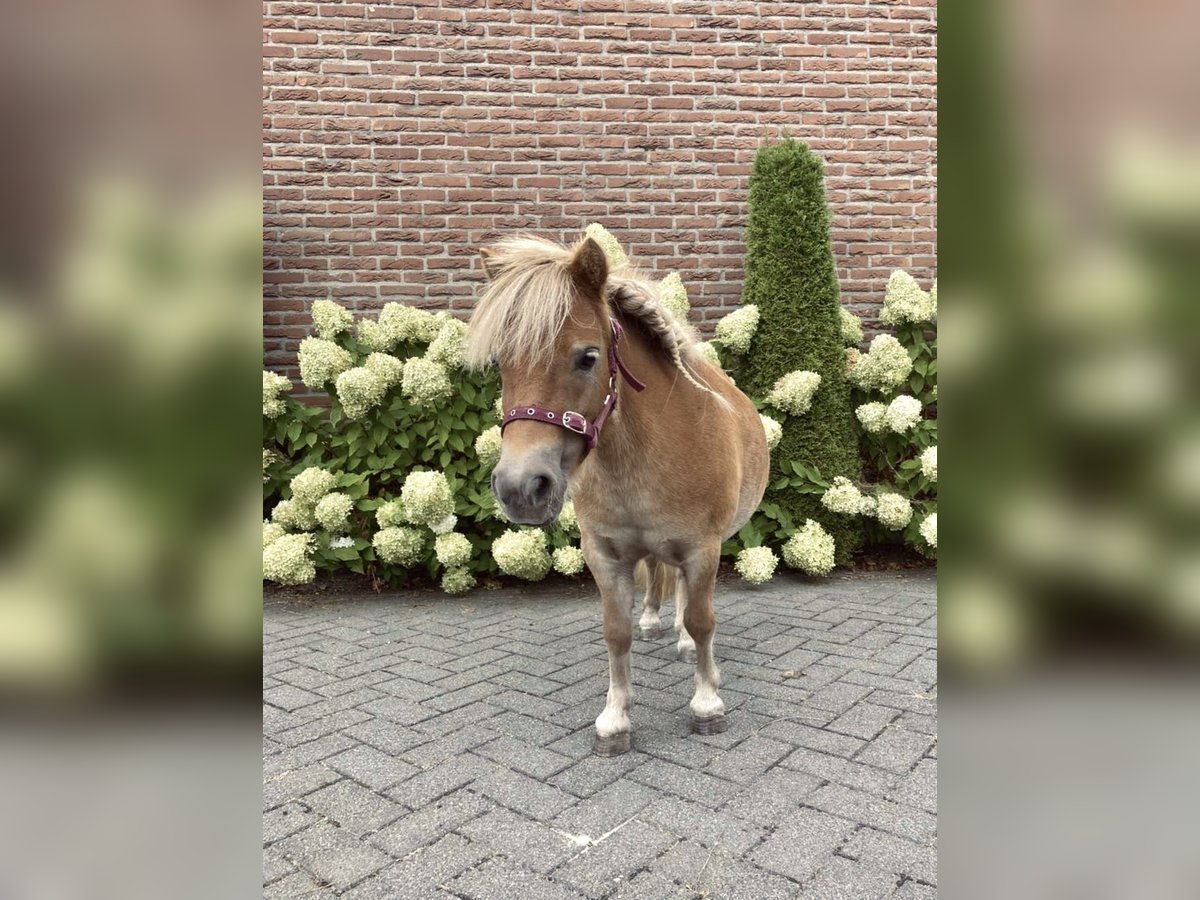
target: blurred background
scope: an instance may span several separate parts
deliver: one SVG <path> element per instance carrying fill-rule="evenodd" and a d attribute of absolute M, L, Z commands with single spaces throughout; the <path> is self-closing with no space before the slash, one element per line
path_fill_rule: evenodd
<path fill-rule="evenodd" d="M 260 437 L 253 387 L 261 357 L 258 22 L 253 4 L 132 1 L 6 5 L 0 37 L 0 353 L 0 753 L 0 897 L 238 897 L 260 880 L 257 686 L 261 654 L 258 479 L 248 466 Z"/>
<path fill-rule="evenodd" d="M 944 518 L 953 523 L 941 548 L 939 649 L 943 667 L 940 742 L 942 889 L 947 897 L 1193 897 L 1198 878 L 1192 811 L 1200 791 L 1195 765 L 1200 727 L 1196 653 L 1200 640 L 1200 426 L 1196 392 L 1200 337 L 1200 56 L 1194 52 L 1200 6 L 1181 2 L 1014 0 L 1005 4 L 950 2 L 940 5 L 940 269 L 945 386 L 941 398 L 949 474 L 943 478 Z"/>

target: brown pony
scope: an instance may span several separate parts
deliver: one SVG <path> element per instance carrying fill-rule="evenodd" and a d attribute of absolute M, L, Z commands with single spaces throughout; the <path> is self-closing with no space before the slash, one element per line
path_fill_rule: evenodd
<path fill-rule="evenodd" d="M 681 654 L 694 648 L 696 667 L 691 726 L 696 733 L 718 733 L 726 728 L 724 704 L 718 696 L 719 672 L 713 658 L 713 593 L 722 541 L 736 532 L 757 509 L 767 482 L 769 461 L 764 430 L 754 405 L 719 368 L 701 357 L 690 329 L 659 304 L 653 286 L 627 268 L 611 273 L 601 247 L 589 237 L 571 249 L 533 237 L 504 240 L 482 251 L 488 282 L 471 321 L 466 357 L 473 366 L 497 365 L 501 374 L 505 420 L 501 457 L 492 475 L 493 491 L 505 515 L 515 524 L 543 526 L 557 518 L 569 489 L 578 519 L 584 555 L 600 589 L 610 680 L 606 706 L 596 721 L 596 754 L 616 755 L 630 748 L 632 612 L 636 579 L 647 584 L 647 601 L 641 624 L 645 633 L 656 634 L 658 600 L 674 589 Z M 604 424 L 589 453 L 584 424 Z M 631 376 L 618 375 L 617 359 Z"/>

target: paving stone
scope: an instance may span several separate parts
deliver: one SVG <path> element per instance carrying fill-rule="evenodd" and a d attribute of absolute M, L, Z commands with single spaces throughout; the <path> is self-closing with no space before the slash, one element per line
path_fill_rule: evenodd
<path fill-rule="evenodd" d="M 364 879 L 392 862 L 390 857 L 360 841 L 355 835 L 326 822 L 318 823 L 275 844 L 274 848 L 286 858 L 315 877 L 339 890 L 343 890 Z"/>
<path fill-rule="evenodd" d="M 491 855 L 490 848 L 475 844 L 459 835 L 450 833 L 419 849 L 342 895 L 347 900 L 428 900 L 447 896 L 438 886 L 449 882 L 458 875 Z"/>
<path fill-rule="evenodd" d="M 911 732 L 899 727 L 892 726 L 885 729 L 862 750 L 855 759 L 859 761 L 900 773 L 907 773 L 919 759 L 924 756 L 932 743 L 930 736 Z"/>
<path fill-rule="evenodd" d="M 458 831 L 473 841 L 493 847 L 497 852 L 536 872 L 546 873 L 578 853 L 587 844 L 585 839 L 576 839 L 557 828 L 548 826 L 505 809 L 495 809 L 458 827 Z"/>
<path fill-rule="evenodd" d="M 497 857 L 486 861 L 477 867 L 469 869 L 450 882 L 447 886 L 452 895 L 469 900 L 571 900 L 578 900 L 580 894 L 541 875 L 525 869 L 510 861 Z"/>
<path fill-rule="evenodd" d="M 264 779 L 263 788 L 263 804 L 265 810 L 270 810 L 289 801 L 297 799 L 339 779 L 338 774 L 320 763 L 316 763 L 294 770 L 289 770 Z"/>
<path fill-rule="evenodd" d="M 799 882 L 809 879 L 825 864 L 835 849 L 842 845 L 855 827 L 852 823 L 813 809 L 801 808 L 784 822 L 758 847 L 751 852 L 750 857 L 757 864 Z"/>
<path fill-rule="evenodd" d="M 663 797 L 656 800 L 639 814 L 639 818 L 683 837 L 687 837 L 706 847 L 734 855 L 741 855 L 759 842 L 767 832 L 766 827 L 741 819 L 727 812 L 716 811 L 694 802 L 672 797 Z"/>
<path fill-rule="evenodd" d="M 677 844 L 651 864 L 650 870 L 685 887 L 693 898 L 707 897 L 738 898 L 745 900 L 788 900 L 799 895 L 800 886 L 783 876 L 765 871 L 741 859 L 710 848 L 706 848 L 692 841 L 685 840 Z"/>
<path fill-rule="evenodd" d="M 293 801 L 263 813 L 262 833 L 264 846 L 268 846 L 308 827 L 319 819 L 306 805 L 299 801 Z"/>
<path fill-rule="evenodd" d="M 323 700 L 321 696 L 310 691 L 284 684 L 264 691 L 263 696 L 264 702 L 285 711 L 290 712 Z"/>
<path fill-rule="evenodd" d="M 868 740 L 876 736 L 899 715 L 896 709 L 865 702 L 859 703 L 832 721 L 828 726 L 828 730 Z"/>
<path fill-rule="evenodd" d="M 627 779 L 619 779 L 595 794 L 558 814 L 552 821 L 553 826 L 574 835 L 585 835 L 595 840 L 632 818 L 639 815 L 645 808 L 662 796 L 661 792 L 655 788 Z"/>
<path fill-rule="evenodd" d="M 322 817 L 359 836 L 371 833 L 407 813 L 407 809 L 372 790 L 347 779 L 343 779 L 306 796 L 304 803 Z"/>
<path fill-rule="evenodd" d="M 919 761 L 910 773 L 905 777 L 897 788 L 888 798 L 902 804 L 918 808 L 936 814 L 937 806 L 937 762 L 927 758 Z"/>
<path fill-rule="evenodd" d="M 893 874 L 906 876 L 929 885 L 937 885 L 937 860 L 935 848 L 931 844 L 918 843 L 870 828 L 865 828 L 858 831 L 842 849 L 843 853 L 856 859 L 861 863 Z"/>
<path fill-rule="evenodd" d="M 690 888 L 675 883 L 651 871 L 641 871 L 630 880 L 620 883 L 612 897 L 616 900 L 697 900 L 697 893 Z"/>
<path fill-rule="evenodd" d="M 882 795 L 891 790 L 899 782 L 899 775 L 862 763 L 804 748 L 799 748 L 780 762 L 781 767 L 797 769 L 836 783 Z"/>
<path fill-rule="evenodd" d="M 573 762 L 572 758 L 530 744 L 510 737 L 500 737 L 477 748 L 478 755 L 496 762 L 505 764 L 535 778 L 544 779 L 568 767 Z"/>
<path fill-rule="evenodd" d="M 805 798 L 805 804 L 843 817 L 858 823 L 881 829 L 914 840 L 929 840 L 936 832 L 936 818 L 927 812 L 898 804 L 865 792 L 855 790 L 836 784 L 826 784 Z"/>
<path fill-rule="evenodd" d="M 774 827 L 799 807 L 805 797 L 823 783 L 823 779 L 817 776 L 784 768 L 775 768 L 751 782 L 720 807 L 721 811 L 753 822 L 763 826 Z"/>
<path fill-rule="evenodd" d="M 825 863 L 815 877 L 804 885 L 804 894 L 823 900 L 877 900 L 892 897 L 898 878 L 892 873 L 864 866 L 854 861 L 835 855 Z"/>
<path fill-rule="evenodd" d="M 370 843 L 396 857 L 402 857 L 495 808 L 491 802 L 467 789 L 461 789 L 410 812 L 380 830 L 369 838 Z"/>
<path fill-rule="evenodd" d="M 660 828 L 634 819 L 621 827 L 599 843 L 586 848 L 557 869 L 553 875 L 555 881 L 567 884 L 589 897 L 597 898 L 614 891 L 634 873 L 646 866 L 664 851 L 677 842 L 677 838 Z"/>
<path fill-rule="evenodd" d="M 737 784 L 661 760 L 653 759 L 634 771 L 629 777 L 634 780 L 687 799 L 693 800 L 714 808 L 719 806 L 740 790 Z"/>
<path fill-rule="evenodd" d="M 296 867 L 274 850 L 266 849 L 263 855 L 263 884 L 268 885 L 296 871 Z"/>
<path fill-rule="evenodd" d="M 419 808 L 480 778 L 491 770 L 491 764 L 470 754 L 464 754 L 446 760 L 409 778 L 390 790 L 388 794 L 392 799 L 413 809 Z"/>
<path fill-rule="evenodd" d="M 301 871 L 297 871 L 264 887 L 264 900 L 295 900 L 295 898 L 332 898 L 337 896 L 330 887 L 308 873 Z"/>
<path fill-rule="evenodd" d="M 404 760 L 382 752 L 368 745 L 358 745 L 326 759 L 324 765 L 358 782 L 378 791 L 382 791 L 416 774 L 420 770 Z"/>
<path fill-rule="evenodd" d="M 547 820 L 574 803 L 575 798 L 555 786 L 543 783 L 515 771 L 494 768 L 479 780 L 475 786 L 478 791 L 504 806 L 539 820 Z"/>

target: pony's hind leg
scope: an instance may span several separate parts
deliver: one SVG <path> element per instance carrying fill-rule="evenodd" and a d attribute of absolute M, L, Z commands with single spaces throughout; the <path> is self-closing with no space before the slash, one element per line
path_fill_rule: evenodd
<path fill-rule="evenodd" d="M 645 588 L 642 613 L 638 623 L 641 638 L 648 640 L 657 640 L 665 634 L 660 615 L 660 610 L 663 599 L 673 593 L 676 580 L 676 570 L 647 556 L 639 562 L 635 570 L 635 579 L 637 584 Z"/>
<path fill-rule="evenodd" d="M 681 576 L 676 579 L 675 590 L 675 627 L 677 634 L 677 643 L 676 648 L 678 657 L 685 662 L 693 662 L 696 658 L 696 644 L 685 625 L 685 613 L 688 603 L 688 590 L 686 578 Z"/>
<path fill-rule="evenodd" d="M 603 618 L 603 632 L 609 659 L 609 687 L 605 707 L 595 721 L 596 734 L 593 751 L 598 756 L 616 756 L 630 749 L 631 720 L 629 714 L 632 696 L 630 648 L 632 644 L 632 614 L 634 587 L 633 567 L 599 552 L 585 539 L 584 548 L 588 564 L 600 589 Z"/>
<path fill-rule="evenodd" d="M 726 731 L 727 723 L 724 705 L 717 692 L 720 682 L 720 673 L 713 656 L 713 639 L 715 632 L 715 616 L 713 608 L 713 594 L 719 558 L 720 545 L 698 549 L 690 556 L 683 569 L 687 598 L 683 619 L 687 632 L 695 644 L 695 693 L 690 703 L 692 731 L 701 734 L 713 734 Z"/>

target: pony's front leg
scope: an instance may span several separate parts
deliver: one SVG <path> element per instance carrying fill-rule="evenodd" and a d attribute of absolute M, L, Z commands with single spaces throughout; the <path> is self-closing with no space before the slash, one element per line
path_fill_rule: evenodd
<path fill-rule="evenodd" d="M 603 632 L 609 659 L 609 687 L 606 704 L 595 723 L 596 735 L 593 750 L 598 756 L 616 756 L 629 750 L 631 727 L 629 712 L 632 698 L 631 668 L 632 620 L 634 589 L 633 564 L 598 552 L 594 545 L 586 548 L 587 560 L 600 590 L 603 618 Z"/>
<path fill-rule="evenodd" d="M 695 693 L 690 703 L 692 731 L 699 734 L 714 734 L 723 732 L 728 728 L 724 705 L 717 692 L 720 682 L 720 673 L 713 656 L 713 639 L 715 632 L 715 616 L 713 606 L 713 596 L 721 544 L 716 543 L 711 546 L 697 548 L 688 558 L 683 568 L 687 597 L 683 620 L 687 633 L 695 643 Z"/>

